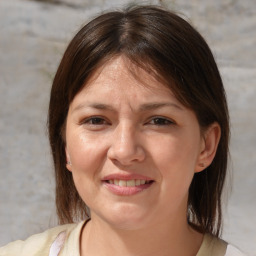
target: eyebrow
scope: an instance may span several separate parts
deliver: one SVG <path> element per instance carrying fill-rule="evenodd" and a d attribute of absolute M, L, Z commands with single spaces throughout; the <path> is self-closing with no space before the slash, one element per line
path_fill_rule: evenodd
<path fill-rule="evenodd" d="M 180 106 L 174 103 L 171 103 L 167 102 L 165 103 L 147 103 L 140 106 L 139 110 L 142 111 L 147 111 L 161 108 L 166 107 L 173 107 L 180 110 L 182 110 L 184 109 Z"/>
<path fill-rule="evenodd" d="M 167 107 L 171 107 L 175 108 L 179 110 L 183 110 L 183 108 L 181 106 L 174 103 L 166 102 L 159 102 L 161 103 L 156 102 L 154 103 L 147 103 L 143 104 L 139 107 L 139 111 L 142 112 L 146 111 L 155 110 L 161 108 Z M 98 103 L 91 103 L 89 104 L 79 104 L 72 112 L 76 111 L 83 108 L 92 108 L 100 110 L 105 110 L 116 111 L 116 109 L 112 106 L 108 104 Z"/>
<path fill-rule="evenodd" d="M 92 108 L 102 110 L 110 110 L 115 111 L 115 110 L 111 105 L 99 103 L 92 103 L 88 104 L 80 104 L 76 107 L 74 109 L 72 112 L 79 110 L 83 108 Z"/>

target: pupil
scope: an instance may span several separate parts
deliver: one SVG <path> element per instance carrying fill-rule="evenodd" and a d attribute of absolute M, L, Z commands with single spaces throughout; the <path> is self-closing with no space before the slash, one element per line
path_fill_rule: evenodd
<path fill-rule="evenodd" d="M 165 124 L 165 120 L 161 118 L 157 118 L 155 121 L 156 124 Z"/>
<path fill-rule="evenodd" d="M 98 124 L 102 123 L 101 119 L 99 118 L 93 118 L 92 121 L 93 124 Z"/>

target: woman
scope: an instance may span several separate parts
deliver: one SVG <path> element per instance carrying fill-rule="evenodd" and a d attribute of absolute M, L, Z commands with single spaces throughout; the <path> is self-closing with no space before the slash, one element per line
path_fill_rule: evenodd
<path fill-rule="evenodd" d="M 110 12 L 97 17 L 82 28 L 70 43 L 58 68 L 52 87 L 48 118 L 50 142 L 54 161 L 56 178 L 56 203 L 60 224 L 65 224 L 30 238 L 26 242 L 17 241 L 0 249 L 0 255 L 98 255 L 152 255 L 201 256 L 242 255 L 239 251 L 219 238 L 222 224 L 221 196 L 226 174 L 229 136 L 229 119 L 225 93 L 219 72 L 209 47 L 199 33 L 183 19 L 173 13 L 155 6 L 140 6 L 127 9 L 122 12 Z M 78 224 L 70 224 L 78 221 L 83 221 Z"/>

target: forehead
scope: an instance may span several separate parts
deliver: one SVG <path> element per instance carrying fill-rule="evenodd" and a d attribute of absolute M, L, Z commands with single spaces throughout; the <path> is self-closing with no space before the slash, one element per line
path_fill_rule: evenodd
<path fill-rule="evenodd" d="M 165 85 L 157 80 L 153 72 L 146 71 L 132 63 L 126 58 L 121 56 L 110 60 L 96 70 L 90 78 L 86 83 L 82 90 L 74 98 L 99 98 L 108 96 L 112 98 L 115 96 L 124 96 L 136 98 L 140 98 L 141 100 L 150 98 L 152 99 L 161 97 L 166 99 L 171 98 L 176 101 L 178 101 L 174 96 L 170 88 Z"/>

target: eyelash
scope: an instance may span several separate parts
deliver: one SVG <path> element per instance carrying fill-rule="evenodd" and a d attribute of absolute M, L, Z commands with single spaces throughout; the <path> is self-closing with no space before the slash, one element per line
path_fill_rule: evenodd
<path fill-rule="evenodd" d="M 110 123 L 103 118 L 101 117 L 96 116 L 94 117 L 95 116 L 88 118 L 81 122 L 82 124 L 86 124 L 94 126 L 109 125 Z M 166 118 L 162 117 L 152 117 L 149 122 L 148 122 L 145 124 L 160 126 L 167 126 L 175 124 L 175 122 Z"/>
<path fill-rule="evenodd" d="M 154 123 L 151 125 L 163 126 L 167 126 L 175 124 L 175 122 L 166 118 L 162 117 L 155 117 L 151 119 L 150 122 L 147 123 L 151 124 L 152 120 Z M 158 121 L 158 123 L 155 122 Z"/>
<path fill-rule="evenodd" d="M 96 116 L 88 118 L 83 121 L 82 120 L 82 124 L 86 124 L 98 126 L 99 125 L 104 125 L 109 124 L 104 118 Z M 99 121 L 101 122 L 101 123 L 96 122 Z M 92 123 L 94 122 L 97 121 L 95 122 L 97 123 Z M 103 122 L 105 123 L 102 123 Z"/>

